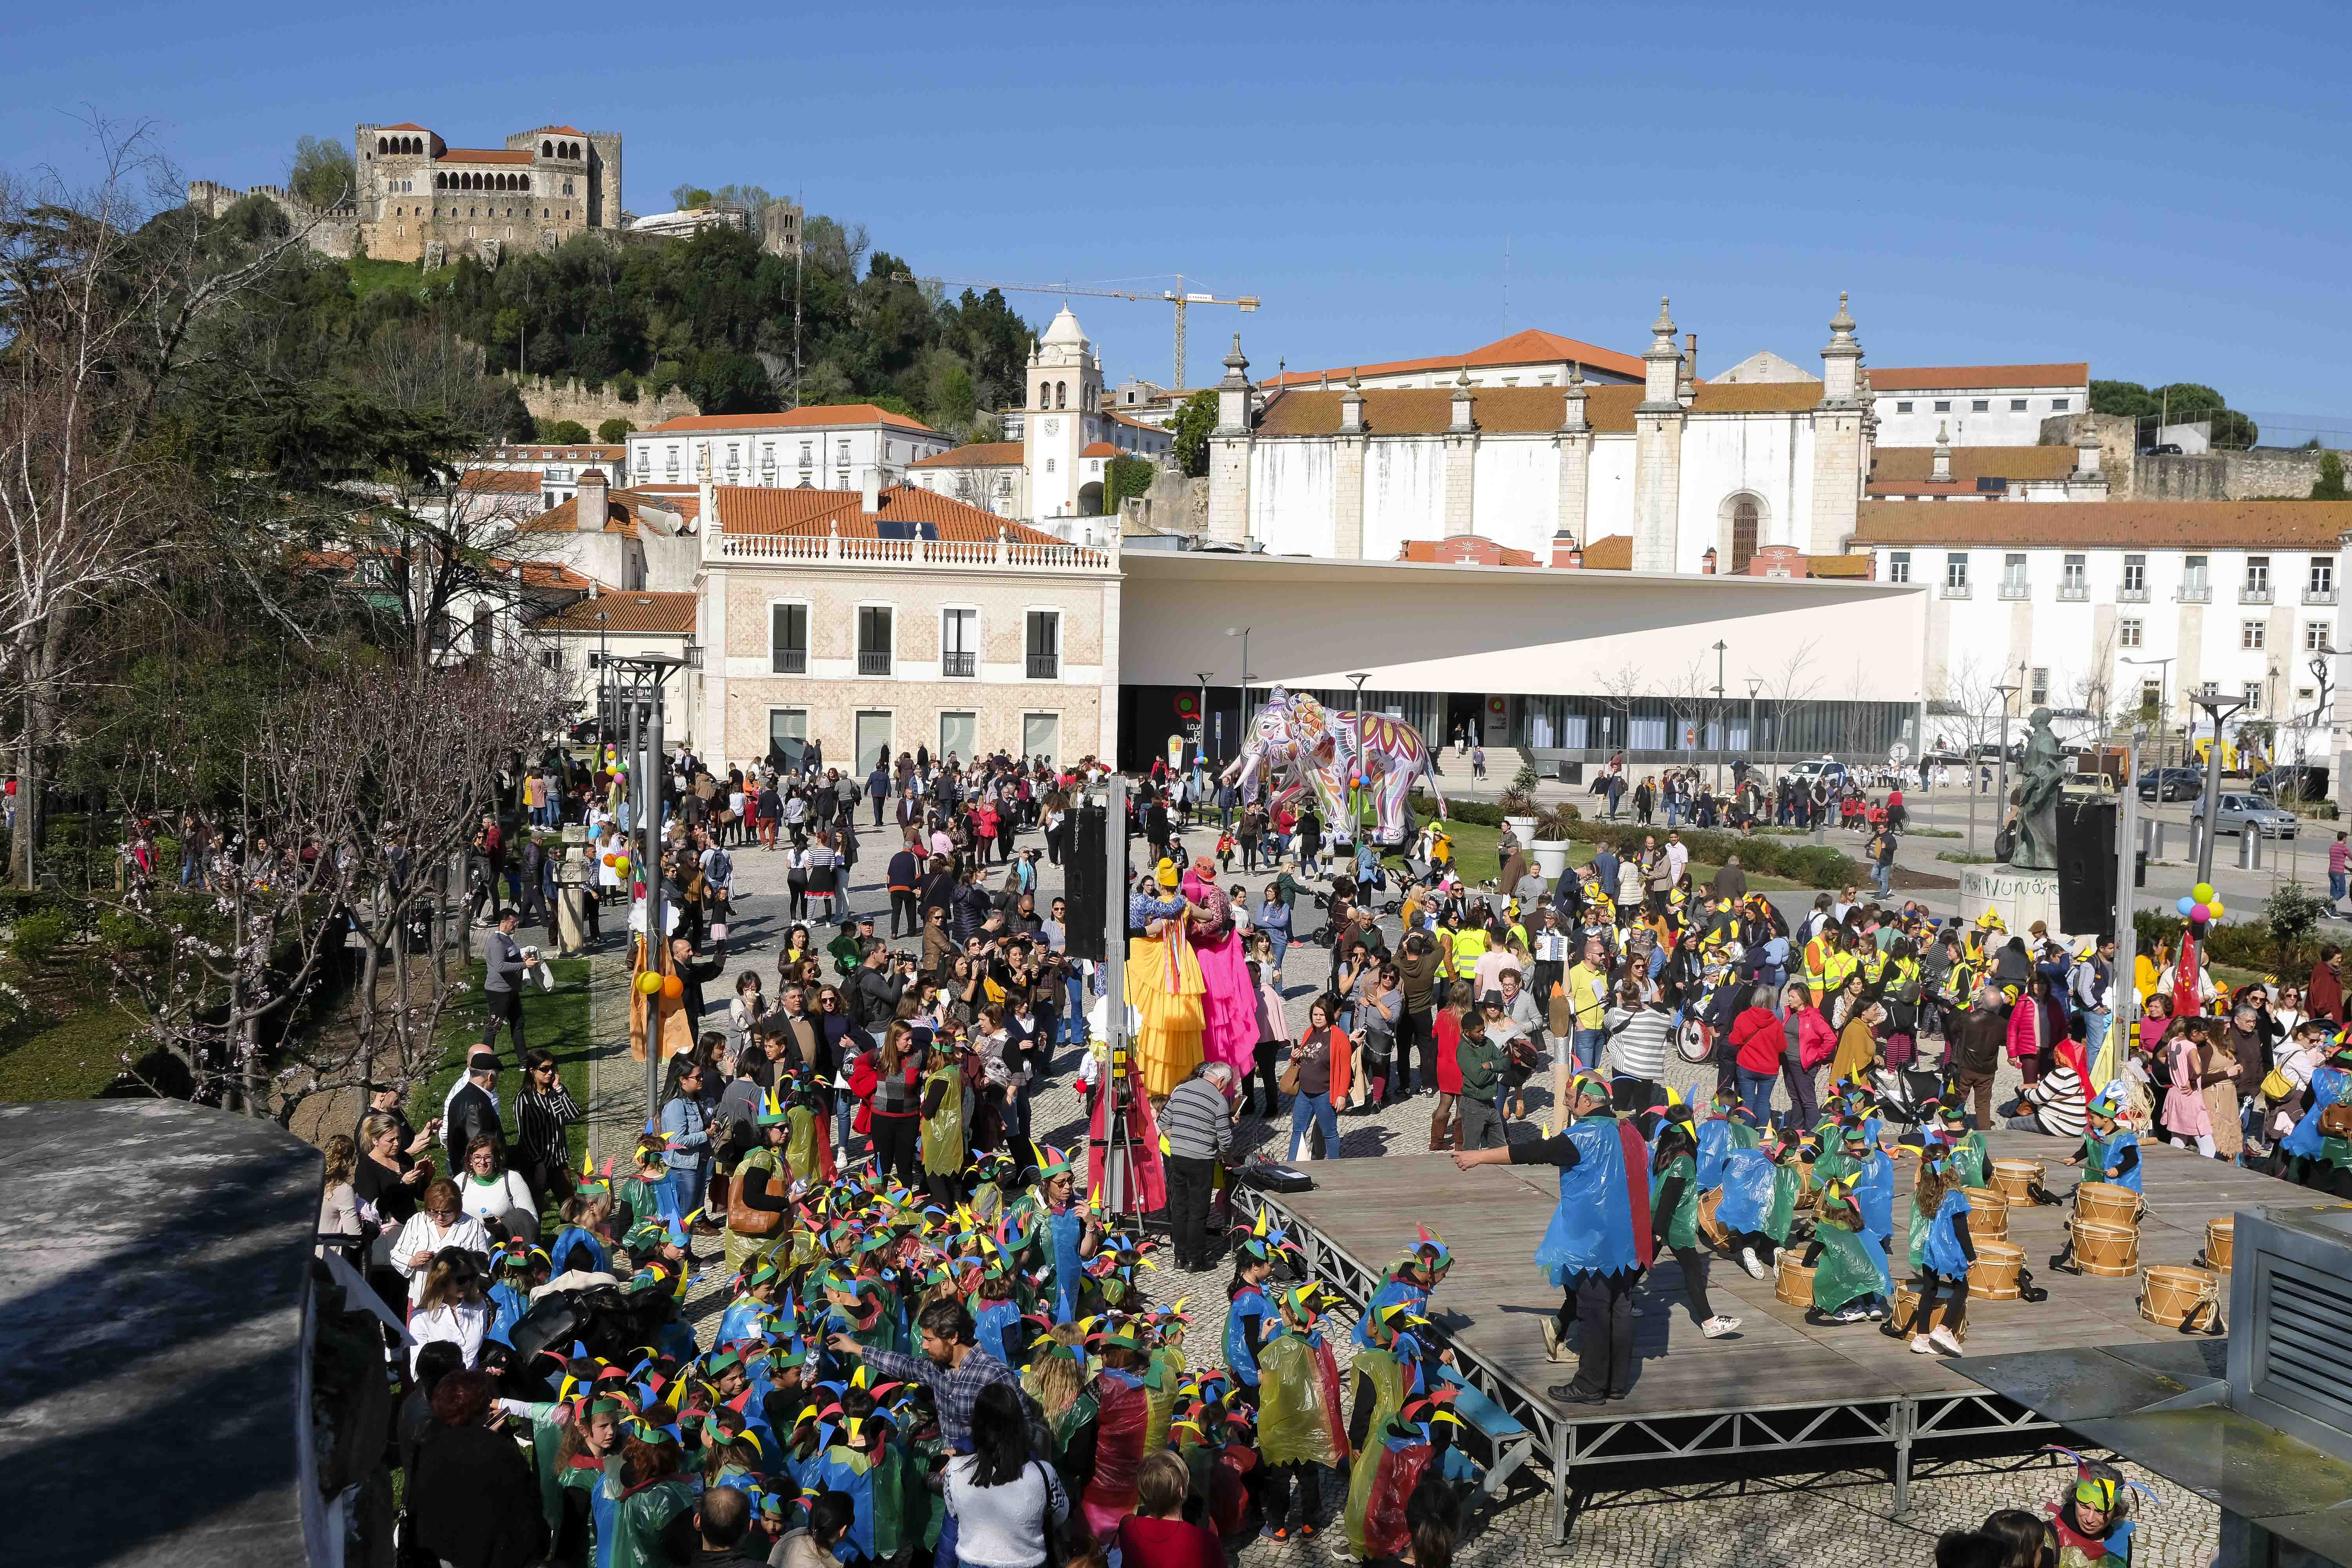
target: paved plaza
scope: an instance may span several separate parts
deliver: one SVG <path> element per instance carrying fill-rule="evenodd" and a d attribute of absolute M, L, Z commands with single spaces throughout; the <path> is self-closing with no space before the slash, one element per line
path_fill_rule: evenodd
<path fill-rule="evenodd" d="M 1876 1568 L 1890 1562 L 1929 1562 L 1937 1531 L 1975 1525 L 1998 1507 L 2038 1508 L 2058 1497 L 2063 1473 L 2048 1464 L 2012 1457 L 1941 1465 L 1934 1454 L 1919 1456 L 1906 1515 L 1888 1520 L 1893 1487 L 1879 1455 L 1874 1468 L 1795 1472 L 1716 1463 L 1607 1468 L 1593 1473 L 1601 1489 L 1588 1496 L 1565 1550 L 1550 1545 L 1548 1488 L 1519 1486 L 1506 1507 L 1477 1510 L 1458 1561 L 1467 1568 L 1490 1568 L 1542 1559 L 1675 1568 L 1754 1568 L 1780 1563 Z M 775 957 L 790 927 L 782 854 L 735 847 L 737 903 L 723 977 L 705 988 L 712 1008 L 722 1007 L 741 968 L 755 967 L 772 990 Z M 2135 1467 L 2125 1468 L 2160 1499 L 2135 1543 L 2135 1562 L 2167 1568 L 2202 1568 L 2217 1551 L 2219 1513 L 2213 1506 Z M 642 1072 L 622 1046 L 596 1059 L 592 1111 L 600 1163 L 644 1123 Z M 1196 1362 L 1221 1363 L 1227 1271 L 1180 1272 L 1163 1250 L 1151 1289 L 1158 1300 L 1184 1300 L 1193 1324 L 1187 1337 Z M 1425 1152 L 1432 1100 L 1424 1094 L 1370 1115 L 1341 1118 L 1341 1159 Z M 1052 1080 L 1035 1096 L 1034 1129 L 1043 1142 L 1082 1143 L 1086 1128 L 1074 1047 L 1057 1058 Z M 888 900 L 879 882 L 892 844 L 861 819 L 861 858 L 850 882 L 852 913 L 874 912 L 887 934 Z M 1285 991 L 1293 1031 L 1304 1027 L 1307 1003 L 1329 979 L 1329 954 L 1308 941 L 1294 941 L 1285 960 Z M 1249 1542 L 1238 1561 L 1260 1568 L 1291 1568 L 1345 1557 L 1344 1533 L 1335 1529 L 1311 1542 Z M 597 963 L 597 1037 L 625 1042 L 624 958 L 610 950 Z M 1288 1142 L 1287 1108 L 1278 1123 L 1245 1116 L 1235 1131 L 1239 1149 L 1281 1156 Z M 1555 1116 L 1542 1075 L 1528 1088 L 1528 1121 L 1509 1124 L 1512 1138 L 1535 1137 Z M 1713 1067 L 1686 1064 L 1669 1053 L 1668 1080 L 1687 1098 L 1712 1093 Z M 723 1306 L 715 1277 L 692 1298 L 688 1314 L 698 1326 Z M 1398 1214 L 1395 1226 L 1400 1250 L 1420 1221 L 1444 1231 L 1444 1214 Z M 1353 1308 L 1339 1308 L 1330 1339 L 1344 1367 Z M 1324 919 L 1303 897 L 1294 917 L 1298 935 L 1310 939 Z M 1061 870 L 1040 860 L 1039 909 L 1061 888 Z M 1549 1304 L 1557 1299 L 1528 1261 L 1528 1300 Z M 1212 849 L 1214 830 L 1192 829 L 1184 836 L 1190 853 Z M 1790 892 L 1773 896 L 1792 919 L 1811 897 Z M 1344 1483 L 1327 1479 L 1326 1501 L 1337 1516 Z M 1256 895 L 1271 875 L 1231 875 Z M 2004 1066 L 2000 1094 L 2014 1091 L 2014 1068 Z M 1392 917 L 1383 923 L 1392 946 L 1399 933 Z"/>

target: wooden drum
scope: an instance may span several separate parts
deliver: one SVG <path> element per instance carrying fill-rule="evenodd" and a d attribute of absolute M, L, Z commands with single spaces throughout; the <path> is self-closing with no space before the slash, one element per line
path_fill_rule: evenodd
<path fill-rule="evenodd" d="M 2077 1186 L 2074 1194 L 2076 1217 L 2083 1221 L 2136 1229 L 2143 1206 L 2139 1195 L 2127 1187 L 2114 1184 L 2085 1181 Z"/>
<path fill-rule="evenodd" d="M 2206 1229 L 2206 1245 L 2201 1266 L 2219 1274 L 2228 1274 L 2232 1268 L 2234 1215 L 2215 1218 L 2209 1221 Z"/>
<path fill-rule="evenodd" d="M 1716 1187 L 1702 1194 L 1696 1205 L 1696 1228 L 1702 1243 L 1710 1248 L 1722 1249 L 1727 1246 L 1730 1237 L 1717 1217 L 1722 1196 L 1721 1187 Z"/>
<path fill-rule="evenodd" d="M 1798 1255 L 1793 1249 L 1780 1252 L 1775 1289 L 1776 1299 L 1783 1303 L 1801 1308 L 1810 1308 L 1813 1301 L 1813 1278 L 1815 1270 L 1796 1261 Z"/>
<path fill-rule="evenodd" d="M 1916 1325 L 1919 1299 L 1916 1289 L 1908 1283 L 1897 1283 L 1894 1289 L 1889 1316 L 1889 1325 L 1902 1335 L 1916 1335 L 1935 1325 Z M 1938 1321 L 1948 1318 L 1948 1300 L 1939 1297 L 1936 1316 Z M 1968 1324 L 1965 1319 L 1955 1336 L 1964 1344 L 1968 1336 Z"/>
<path fill-rule="evenodd" d="M 2140 1316 L 2162 1326 L 2177 1328 L 2218 1309 L 2220 1277 L 2207 1269 L 2170 1266 L 2152 1266 L 2144 1272 L 2144 1289 L 2139 1300 Z"/>
<path fill-rule="evenodd" d="M 1997 1160 L 1992 1163 L 1991 1184 L 2011 1205 L 2025 1205 L 2032 1202 L 2033 1193 L 2041 1186 L 2046 1169 L 2042 1162 L 2021 1160 Z"/>
<path fill-rule="evenodd" d="M 1969 1221 L 1971 1238 L 2006 1241 L 2008 1235 L 2008 1201 L 2001 1192 L 1994 1188 L 1968 1187 L 1963 1190 L 1971 1206 Z"/>
<path fill-rule="evenodd" d="M 2070 1223 L 2075 1261 L 2087 1275 L 2113 1278 L 2129 1278 L 2137 1271 L 2137 1236 L 2136 1228 L 2077 1217 Z"/>
<path fill-rule="evenodd" d="M 1976 1243 L 1977 1258 L 1969 1269 L 1969 1292 L 1972 1298 L 1995 1300 L 2015 1300 L 2021 1296 L 2020 1276 L 2026 1258 L 2022 1248 L 2004 1241 L 1985 1240 Z"/>

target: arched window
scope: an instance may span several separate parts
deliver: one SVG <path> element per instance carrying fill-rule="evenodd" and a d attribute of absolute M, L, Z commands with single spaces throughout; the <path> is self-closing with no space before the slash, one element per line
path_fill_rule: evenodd
<path fill-rule="evenodd" d="M 520 190 L 527 194 L 530 191 L 530 175 L 519 175 L 519 185 Z"/>
<path fill-rule="evenodd" d="M 1050 392 L 1050 384 L 1041 382 L 1036 407 L 1043 409 L 1051 407 Z"/>
<path fill-rule="evenodd" d="M 552 156 L 554 151 L 552 142 L 549 140 L 542 140 L 541 156 Z"/>
<path fill-rule="evenodd" d="M 1055 386 L 1055 408 L 1066 408 L 1066 384 L 1056 382 Z"/>
<path fill-rule="evenodd" d="M 377 149 L 379 154 L 385 154 L 390 151 L 387 139 L 379 137 Z"/>
<path fill-rule="evenodd" d="M 436 172 L 434 177 L 434 188 L 438 189 L 446 188 L 446 174 Z"/>
<path fill-rule="evenodd" d="M 1758 545 L 1759 510 L 1757 502 L 1752 497 L 1743 496 L 1736 500 L 1732 512 L 1730 574 L 1736 575 L 1746 574 L 1755 555 Z"/>

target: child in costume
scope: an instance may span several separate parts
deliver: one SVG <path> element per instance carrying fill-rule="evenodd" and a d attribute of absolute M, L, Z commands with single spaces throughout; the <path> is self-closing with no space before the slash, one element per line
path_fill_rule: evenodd
<path fill-rule="evenodd" d="M 619 1458 L 608 1461 L 600 1484 L 613 1505 L 613 1539 L 609 1552 L 599 1550 L 605 1568 L 655 1568 L 671 1561 L 663 1537 L 674 1521 L 695 1507 L 694 1482 L 682 1473 L 682 1454 L 676 1439 L 636 1415 L 622 1422 L 623 1442 Z"/>
<path fill-rule="evenodd" d="M 1813 1310 L 1833 1323 L 1849 1323 L 1883 1319 L 1887 1311 L 1883 1302 L 1892 1290 L 1882 1239 L 1867 1232 L 1851 1180 L 1832 1180 L 1820 1194 L 1814 1235 L 1802 1261 L 1813 1270 Z"/>
<path fill-rule="evenodd" d="M 1696 1140 L 1686 1119 L 1663 1121 L 1654 1151 L 1649 1210 L 1654 1241 L 1653 1254 L 1670 1250 L 1683 1271 L 1687 1305 L 1706 1337 L 1712 1339 L 1736 1332 L 1741 1321 L 1715 1311 L 1706 1293 L 1705 1264 L 1699 1251 L 1697 1215 L 1700 1189 L 1696 1173 Z"/>
<path fill-rule="evenodd" d="M 2123 1079 L 2115 1079 L 2088 1107 L 2082 1148 L 2063 1163 L 2069 1166 L 2084 1166 L 2083 1183 L 2116 1184 L 2137 1194 L 2142 1192 L 2143 1175 L 2137 1133 L 2121 1124 L 2126 1090 Z M 2052 1268 L 2078 1276 L 2082 1271 L 2074 1257 L 2074 1240 L 2070 1228 L 2066 1243 L 2049 1259 Z"/>
<path fill-rule="evenodd" d="M 760 1337 L 766 1324 L 773 1320 L 773 1306 L 781 1277 L 773 1262 L 761 1261 L 743 1276 L 740 1291 L 722 1314 L 715 1341 L 718 1345 L 730 1345 Z"/>
<path fill-rule="evenodd" d="M 1278 1328 L 1259 1356 L 1259 1450 L 1266 1469 L 1261 1494 L 1265 1515 L 1261 1534 L 1268 1540 L 1311 1539 L 1319 1532 L 1324 1513 L 1319 1468 L 1338 1464 L 1345 1447 L 1336 1362 L 1318 1327 L 1324 1309 L 1339 1300 L 1315 1279 L 1286 1289 L 1277 1300 Z M 1294 1499 L 1298 1524 L 1292 1526 Z"/>
<path fill-rule="evenodd" d="M 919 1142 L 924 1184 L 934 1202 L 948 1207 L 960 1201 L 959 1180 L 966 1162 L 967 1146 L 965 1073 L 959 1064 L 956 1043 L 940 1032 L 930 1035 L 921 1081 Z"/>
<path fill-rule="evenodd" d="M 1442 1237 L 1424 1226 L 1418 1226 L 1416 1238 L 1389 1271 L 1389 1277 L 1369 1302 L 1351 1336 L 1357 1347 L 1374 1344 L 1373 1330 L 1377 1315 L 1382 1308 L 1402 1304 L 1409 1307 L 1414 1316 L 1426 1317 L 1429 1300 L 1452 1266 L 1453 1258 Z"/>
<path fill-rule="evenodd" d="M 1091 1458 L 1083 1486 L 1072 1480 L 1087 1524 L 1101 1540 L 1114 1535 L 1120 1520 L 1136 1510 L 1136 1475 L 1145 1453 L 1150 1403 L 1144 1382 L 1150 1362 L 1130 1327 L 1122 1324 L 1102 1336 L 1097 1344 L 1102 1368 L 1093 1383 L 1094 1432 Z"/>
<path fill-rule="evenodd" d="M 1276 1330 L 1273 1305 L 1264 1288 L 1273 1274 L 1272 1252 L 1262 1235 L 1253 1235 L 1234 1249 L 1234 1272 L 1228 1287 L 1229 1304 L 1223 1342 L 1225 1363 L 1234 1379 L 1234 1398 L 1254 1407 L 1259 1401 L 1261 1352 Z"/>
<path fill-rule="evenodd" d="M 2057 1502 L 2044 1506 L 2057 1546 L 2057 1568 L 2128 1568 L 2136 1523 L 2134 1492 L 2144 1489 L 2124 1479 L 2113 1466 L 2060 1448 L 2078 1461 L 2074 1481 Z"/>
<path fill-rule="evenodd" d="M 572 1402 L 574 1415 L 563 1427 L 557 1449 L 554 1500 L 550 1510 L 550 1561 L 573 1568 L 610 1568 L 619 1497 L 603 1485 L 608 1462 L 617 1463 L 621 1450 L 621 1420 L 634 1413 L 625 1400 L 612 1394 L 583 1394 Z"/>
<path fill-rule="evenodd" d="M 1911 1350 L 1916 1353 L 1963 1354 L 1958 1333 L 1964 1320 L 1969 1287 L 1968 1271 L 1976 1256 L 1967 1220 L 1971 1207 L 1952 1161 L 1949 1146 L 1937 1142 L 1925 1151 L 1915 1196 L 1915 1212 L 1928 1216 L 1918 1251 L 1920 1274 Z M 1931 1321 L 1939 1291 L 1949 1301 L 1943 1319 L 1930 1331 L 1918 1331 Z"/>
<path fill-rule="evenodd" d="M 2352 1035 L 2339 1035 L 2328 1049 L 2325 1064 L 2313 1069 L 2308 1085 L 2309 1107 L 2277 1145 L 2286 1178 L 2304 1186 L 2342 1197 L 2352 1197 L 2352 1140 L 2325 1132 L 2321 1125 L 2330 1109 L 2352 1103 Z"/>
<path fill-rule="evenodd" d="M 487 1299 L 492 1312 L 485 1341 L 510 1344 L 509 1331 L 530 1308 L 530 1292 L 535 1283 L 544 1282 L 544 1275 L 534 1280 L 535 1270 L 545 1264 L 548 1255 L 518 1237 L 508 1241 L 498 1256 L 495 1279 Z"/>
<path fill-rule="evenodd" d="M 1729 1151 L 1723 1159 L 1721 1190 L 1716 1220 L 1731 1236 L 1734 1256 L 1749 1276 L 1759 1280 L 1769 1278 L 1778 1247 L 1785 1243 L 1792 1225 L 1801 1177 L 1794 1163 L 1795 1144 L 1777 1141 L 1768 1145 Z"/>

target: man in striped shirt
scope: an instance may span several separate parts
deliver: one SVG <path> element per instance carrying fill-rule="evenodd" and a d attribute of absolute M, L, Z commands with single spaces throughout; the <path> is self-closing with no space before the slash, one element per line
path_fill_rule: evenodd
<path fill-rule="evenodd" d="M 1202 1063 L 1170 1093 L 1159 1113 L 1159 1127 L 1164 1142 L 1168 1199 L 1178 1268 L 1202 1270 L 1212 1265 L 1205 1231 L 1215 1166 L 1231 1152 L 1233 1110 L 1229 1097 L 1236 1080 L 1232 1066 L 1220 1062 Z"/>
<path fill-rule="evenodd" d="M 1643 986 L 1629 980 L 1619 988 L 1616 1003 L 1607 1013 L 1606 1027 L 1610 1037 L 1609 1052 L 1613 1071 L 1612 1102 L 1619 1110 L 1637 1112 L 1648 1109 L 1658 1098 L 1673 1018 L 1664 1006 L 1645 1001 Z"/>

